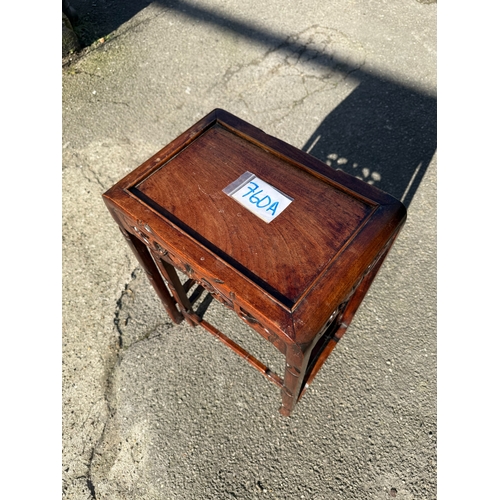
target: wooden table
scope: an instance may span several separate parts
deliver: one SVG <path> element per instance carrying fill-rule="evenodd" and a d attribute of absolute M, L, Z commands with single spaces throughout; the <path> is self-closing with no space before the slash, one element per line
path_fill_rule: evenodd
<path fill-rule="evenodd" d="M 267 134 L 224 110 L 217 108 L 103 194 L 104 201 L 144 270 L 173 322 L 178 323 L 185 319 L 192 326 L 201 325 L 245 359 L 282 390 L 281 414 L 288 416 L 346 330 L 406 219 L 406 210 L 398 200 L 370 185 L 339 170 L 335 170 L 306 153 Z M 208 299 L 195 309 L 196 302 L 204 290 L 233 311 L 284 355 L 284 378 L 279 376 L 204 319 Z M 181 271 L 188 278 L 183 284 L 176 270 Z"/>

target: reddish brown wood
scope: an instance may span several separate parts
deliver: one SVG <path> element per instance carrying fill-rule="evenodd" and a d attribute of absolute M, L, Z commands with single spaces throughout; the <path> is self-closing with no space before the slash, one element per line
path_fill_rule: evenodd
<path fill-rule="evenodd" d="M 352 291 L 352 295 L 338 309 L 338 313 L 330 327 L 327 329 L 323 337 L 318 339 L 318 342 L 314 346 L 313 354 L 305 371 L 305 376 L 298 399 L 299 399 L 310 385 L 324 363 L 346 331 L 363 300 L 386 257 L 398 234 L 396 234 L 385 247 L 378 258 L 370 264 L 360 284 Z"/>
<path fill-rule="evenodd" d="M 201 325 L 283 388 L 281 414 L 288 415 L 347 328 L 406 218 L 406 210 L 400 202 L 382 191 L 340 171 L 336 171 L 309 155 L 271 136 L 223 110 L 214 110 L 105 193 L 104 200 L 121 229 L 128 235 L 134 250 L 171 317 L 176 321 L 183 317 L 192 325 Z M 282 352 L 287 360 L 283 382 L 259 361 L 194 313 L 187 291 L 196 284 L 207 290 Z M 268 225 L 224 193 L 223 189 L 245 172 L 249 171 L 291 197 L 294 201 Z M 175 270 L 183 271 L 189 279 L 183 287 Z M 168 283 L 173 298 L 163 283 Z"/>
<path fill-rule="evenodd" d="M 145 245 L 133 235 L 120 227 L 121 231 L 134 254 L 144 270 L 150 282 L 157 294 L 160 298 L 167 312 L 176 325 L 182 322 L 183 316 L 176 307 L 176 304 L 166 287 Z"/>
<path fill-rule="evenodd" d="M 270 154 L 224 128 L 216 124 L 166 165 L 134 187 L 134 192 L 144 200 L 151 201 L 179 220 L 191 230 L 239 265 L 240 269 L 249 277 L 253 275 L 261 280 L 273 295 L 287 306 L 292 306 L 312 285 L 320 271 L 328 265 L 333 254 L 339 251 L 374 207 L 350 196 L 276 156 Z M 248 170 L 277 187 L 296 200 L 271 224 L 267 224 L 223 193 L 223 189 Z M 325 206 L 338 215 L 334 218 L 326 216 Z M 308 262 L 298 272 L 296 262 Z M 243 233 L 246 237 L 245 245 L 240 241 Z"/>

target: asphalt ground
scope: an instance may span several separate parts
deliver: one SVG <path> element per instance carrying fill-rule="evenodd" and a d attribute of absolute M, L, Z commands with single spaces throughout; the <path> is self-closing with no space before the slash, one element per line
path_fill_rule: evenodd
<path fill-rule="evenodd" d="M 63 499 L 223 499 L 227 498 L 328 499 L 433 499 L 437 496 L 436 436 L 436 4 L 416 2 L 244 2 L 223 1 L 155 2 L 125 14 L 111 31 L 63 69 L 63 284 L 62 453 Z M 103 204 L 100 194 L 215 107 L 226 109 L 267 132 L 385 190 L 402 200 L 408 208 L 408 220 L 354 321 L 289 419 L 278 415 L 279 390 L 205 331 L 171 323 Z M 208 319 L 279 371 L 281 359 L 250 330 L 220 305 L 212 304 Z"/>

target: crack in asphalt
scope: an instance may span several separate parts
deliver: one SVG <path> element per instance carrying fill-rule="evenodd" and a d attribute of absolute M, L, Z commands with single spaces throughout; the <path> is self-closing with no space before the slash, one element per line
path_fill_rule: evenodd
<path fill-rule="evenodd" d="M 315 94 L 335 88 L 342 82 L 348 80 L 355 73 L 363 70 L 366 60 L 365 48 L 361 45 L 351 41 L 347 35 L 337 30 L 332 30 L 319 25 L 314 25 L 295 35 L 291 35 L 285 40 L 273 47 L 268 48 L 263 55 L 246 64 L 237 64 L 227 68 L 222 76 L 221 80 L 226 90 L 235 93 L 248 110 L 258 113 L 248 101 L 253 97 L 252 93 L 271 84 L 273 79 L 282 77 L 291 76 L 300 78 L 301 95 L 284 102 L 267 103 L 265 107 L 266 113 L 275 112 L 279 115 L 270 120 L 272 125 L 284 119 L 296 108 L 301 105 L 309 98 Z M 349 63 L 337 59 L 325 49 L 331 45 L 348 50 L 351 54 Z M 316 85 L 311 88 L 311 82 L 316 81 Z M 264 72 L 259 72 L 259 68 L 263 68 Z"/>
<path fill-rule="evenodd" d="M 120 314 L 123 308 L 124 304 L 123 299 L 131 292 L 133 295 L 133 291 L 130 290 L 130 286 L 137 278 L 137 274 L 139 270 L 139 267 L 136 267 L 132 273 L 129 282 L 125 284 L 125 286 L 118 300 L 115 313 L 114 322 L 115 327 L 118 334 L 118 347 L 120 351 L 123 346 L 123 341 L 124 333 L 121 327 L 120 320 Z"/>
<path fill-rule="evenodd" d="M 121 354 L 122 350 L 124 333 L 121 328 L 118 319 L 123 306 L 123 299 L 129 289 L 130 285 L 136 280 L 139 267 L 137 267 L 131 274 L 129 281 L 125 283 L 124 288 L 117 301 L 114 322 L 115 328 L 118 335 L 116 341 L 114 361 L 111 361 L 107 370 L 105 381 L 104 399 L 106 404 L 107 416 L 101 434 L 92 447 L 87 470 L 87 475 L 84 477 L 92 499 L 97 499 L 96 492 L 94 483 L 92 479 L 92 471 L 96 454 L 98 449 L 104 441 L 108 429 L 109 423 L 114 417 L 116 412 L 115 402 L 114 377 L 117 369 L 120 365 L 122 358 Z"/>
<path fill-rule="evenodd" d="M 93 472 L 94 460 L 97 455 L 101 455 L 98 450 L 104 442 L 111 423 L 116 414 L 116 398 L 115 375 L 117 370 L 121 364 L 124 352 L 133 346 L 150 339 L 158 338 L 159 335 L 152 336 L 159 328 L 169 324 L 168 320 L 157 323 L 139 338 L 127 345 L 124 340 L 126 333 L 123 328 L 121 314 L 126 306 L 126 300 L 130 295 L 134 296 L 134 291 L 131 287 L 137 279 L 141 269 L 138 265 L 132 272 L 129 279 L 125 284 L 121 294 L 116 303 L 116 308 L 114 320 L 115 329 L 117 334 L 114 360 L 109 365 L 105 379 L 104 399 L 106 403 L 107 411 L 107 417 L 100 436 L 92 447 L 88 465 L 88 469 L 87 476 L 83 477 L 86 481 L 92 499 L 96 499 L 96 488 L 93 479 Z M 126 322 L 131 317 L 127 316 Z"/>

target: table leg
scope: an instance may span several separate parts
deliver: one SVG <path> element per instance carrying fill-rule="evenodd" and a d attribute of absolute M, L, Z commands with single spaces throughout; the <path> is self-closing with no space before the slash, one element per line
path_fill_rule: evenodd
<path fill-rule="evenodd" d="M 118 226 L 138 261 L 144 270 L 150 282 L 170 317 L 174 323 L 178 324 L 183 320 L 183 316 L 176 307 L 174 299 L 170 294 L 152 258 L 146 245 L 140 241 L 137 237 L 127 231 L 122 226 Z"/>
<path fill-rule="evenodd" d="M 304 349 L 295 344 L 288 344 L 286 351 L 286 363 L 282 391 L 282 405 L 279 411 L 284 416 L 290 416 L 299 398 L 304 377 L 306 373 L 310 352 L 310 348 Z"/>
<path fill-rule="evenodd" d="M 182 315 L 191 326 L 194 326 L 198 323 L 192 318 L 193 312 L 191 302 L 188 297 L 173 265 L 167 262 L 153 252 L 153 256 L 159 270 L 163 277 L 167 282 L 170 289 L 180 309 Z"/>
<path fill-rule="evenodd" d="M 311 383 L 330 354 L 346 331 L 380 269 L 392 246 L 396 238 L 396 234 L 380 257 L 374 264 L 372 268 L 365 276 L 347 303 L 339 318 L 339 321 L 335 321 L 325 334 L 324 339 L 320 339 L 320 343 L 318 351 L 313 356 L 310 361 L 310 365 L 307 369 L 298 399 L 300 398 Z"/>

